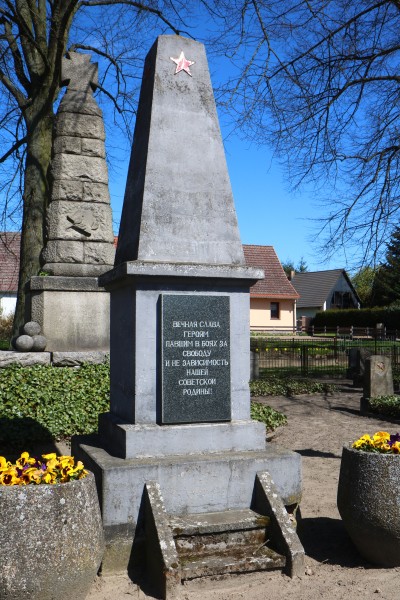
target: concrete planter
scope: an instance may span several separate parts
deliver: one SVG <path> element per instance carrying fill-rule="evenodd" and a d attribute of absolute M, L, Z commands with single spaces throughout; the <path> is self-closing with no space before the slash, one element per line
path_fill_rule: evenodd
<path fill-rule="evenodd" d="M 400 455 L 371 453 L 344 447 L 342 457 L 338 488 L 337 505 L 347 532 L 360 553 L 364 558 L 372 563 L 387 567 L 395 567 L 400 565 Z"/>
<path fill-rule="evenodd" d="M 104 537 L 98 499 L 93 474 L 90 473 L 86 478 L 62 484 L 50 484 L 19 486 L 0 486 L 0 539 L 0 600 L 83 600 L 88 593 L 101 562 L 104 549 Z"/>

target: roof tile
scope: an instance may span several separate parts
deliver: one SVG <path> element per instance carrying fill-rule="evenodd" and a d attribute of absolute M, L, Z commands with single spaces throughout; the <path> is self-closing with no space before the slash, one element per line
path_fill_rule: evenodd
<path fill-rule="evenodd" d="M 255 245 L 243 245 L 246 264 L 247 266 L 258 267 L 263 269 L 265 273 L 265 279 L 257 282 L 250 289 L 250 293 L 251 297 L 264 297 L 280 299 L 294 299 L 299 298 L 299 295 L 288 279 L 276 254 L 273 246 Z"/>
<path fill-rule="evenodd" d="M 300 299 L 296 305 L 300 308 L 305 308 L 314 307 L 322 309 L 324 302 L 329 299 L 333 289 L 340 277 L 344 276 L 357 299 L 358 297 L 344 269 L 335 269 L 313 272 L 296 273 L 292 280 L 293 285 L 300 295 Z"/>

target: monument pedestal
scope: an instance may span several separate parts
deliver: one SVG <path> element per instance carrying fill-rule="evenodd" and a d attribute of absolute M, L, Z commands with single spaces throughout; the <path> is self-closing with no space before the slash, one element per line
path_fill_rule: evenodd
<path fill-rule="evenodd" d="M 50 276 L 37 276 L 30 279 L 30 297 L 29 319 L 39 323 L 47 340 L 46 350 L 62 352 L 109 351 L 109 334 L 110 302 L 108 292 L 98 286 L 98 277 L 78 277 Z"/>
<path fill-rule="evenodd" d="M 249 284 L 259 275 L 259 271 L 247 267 L 143 263 L 136 261 L 123 264 L 103 276 L 99 282 L 111 293 L 111 412 L 100 416 L 98 437 L 93 441 L 74 439 L 72 451 L 96 476 L 107 543 L 103 572 L 116 572 L 127 569 L 135 554 L 134 540 L 146 485 L 152 481 L 158 482 L 168 516 L 248 509 L 252 506 L 257 473 L 269 472 L 285 505 L 298 505 L 301 497 L 301 457 L 297 454 L 265 443 L 265 425 L 250 419 L 249 370 Z M 200 417 L 205 402 L 209 401 L 208 420 L 212 418 L 214 407 L 218 409 L 220 384 L 230 392 L 227 421 L 185 423 L 183 403 L 201 404 Z M 196 321 L 190 317 L 191 305 L 205 304 L 209 312 L 215 309 L 206 300 L 227 299 L 224 329 L 216 312 L 206 323 L 201 316 Z M 176 299 L 170 308 L 161 302 L 165 296 Z M 164 414 L 175 415 L 176 423 L 164 423 Z M 177 354 L 168 359 L 163 351 L 172 347 Z M 195 395 L 193 390 L 211 390 L 211 395 Z M 169 369 L 163 362 L 172 360 L 176 363 Z M 229 353 L 223 344 L 226 337 L 229 341 Z M 225 353 L 221 359 L 220 346 Z"/>
<path fill-rule="evenodd" d="M 95 474 L 102 512 L 106 543 L 106 549 L 102 569 L 105 574 L 126 571 L 135 559 L 135 531 L 138 523 L 145 485 L 153 480 L 159 484 L 166 511 L 170 515 L 218 512 L 236 509 L 248 509 L 252 507 L 257 473 L 269 472 L 275 484 L 279 495 L 285 506 L 299 505 L 301 497 L 301 456 L 295 453 L 269 444 L 258 450 L 213 452 L 124 459 L 113 456 L 103 448 L 101 438 L 89 440 L 77 438 L 73 441 L 72 454 L 84 463 Z"/>

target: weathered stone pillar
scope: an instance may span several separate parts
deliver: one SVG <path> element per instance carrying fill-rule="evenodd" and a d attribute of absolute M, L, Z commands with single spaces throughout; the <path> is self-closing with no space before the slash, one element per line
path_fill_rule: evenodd
<path fill-rule="evenodd" d="M 109 346 L 109 297 L 107 292 L 98 287 L 97 277 L 112 268 L 115 254 L 104 140 L 105 134 L 102 112 L 92 95 L 97 83 L 97 64 L 90 63 L 90 55 L 71 52 L 62 62 L 62 83 L 68 86 L 57 112 L 54 135 L 52 169 L 52 193 L 47 215 L 47 243 L 42 256 L 44 277 L 32 277 L 30 283 L 31 299 L 30 314 L 26 317 L 39 322 L 48 341 L 47 350 L 66 351 L 97 350 L 107 350 Z"/>

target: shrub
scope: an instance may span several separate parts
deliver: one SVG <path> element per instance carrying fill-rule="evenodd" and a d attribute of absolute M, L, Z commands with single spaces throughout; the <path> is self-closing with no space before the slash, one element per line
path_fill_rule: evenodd
<path fill-rule="evenodd" d="M 272 376 L 267 378 L 255 380 L 250 382 L 250 391 L 252 396 L 264 396 L 275 395 L 292 396 L 300 394 L 326 393 L 332 393 L 338 388 L 333 384 L 323 382 L 319 382 L 308 379 L 303 379 L 285 378 L 276 376 Z"/>
<path fill-rule="evenodd" d="M 354 326 L 357 327 L 376 327 L 376 323 L 382 323 L 390 330 L 394 330 L 399 328 L 400 316 L 400 309 L 392 308 L 367 308 L 365 309 L 333 309 L 317 312 L 313 320 L 313 325 L 318 328 L 323 327 L 333 328 L 337 326 L 346 327 Z"/>
<path fill-rule="evenodd" d="M 15 366 L 2 369 L 0 379 L 0 445 L 27 446 L 30 442 L 60 439 L 76 434 L 92 433 L 96 431 L 98 414 L 109 410 L 109 364 L 93 365 L 86 364 L 77 369 L 46 366 L 23 367 Z"/>
<path fill-rule="evenodd" d="M 387 417 L 398 419 L 400 418 L 400 397 L 395 395 L 386 395 L 368 399 L 368 404 L 370 412 L 386 416 Z"/>
<path fill-rule="evenodd" d="M 251 401 L 251 418 L 258 421 L 265 423 L 266 427 L 268 431 L 274 431 L 278 426 L 287 425 L 287 416 L 275 410 L 270 406 L 255 402 Z"/>

